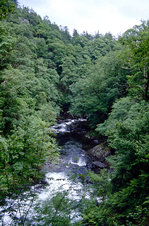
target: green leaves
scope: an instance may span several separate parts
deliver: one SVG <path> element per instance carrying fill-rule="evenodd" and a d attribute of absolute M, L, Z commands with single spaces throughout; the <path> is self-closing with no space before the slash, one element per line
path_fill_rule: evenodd
<path fill-rule="evenodd" d="M 72 103 L 70 112 L 79 115 L 84 114 L 89 117 L 89 120 L 91 120 L 93 125 L 103 121 L 106 117 L 115 99 L 120 97 L 124 95 L 126 91 L 126 78 L 125 74 L 122 69 L 123 62 L 119 56 L 119 51 L 115 51 L 115 52 L 107 54 L 105 57 L 99 58 L 95 65 L 89 66 L 86 70 L 86 75 L 78 80 L 76 83 L 72 84 L 71 89 L 73 97 L 71 101 Z"/>
<path fill-rule="evenodd" d="M 127 97 L 119 100 L 113 105 L 113 109 L 108 119 L 102 124 L 98 125 L 97 131 L 101 132 L 102 134 L 107 136 L 110 146 L 114 148 L 116 156 L 110 158 L 112 159 L 111 163 L 114 170 L 111 176 L 111 183 L 112 189 L 109 195 L 108 201 L 109 205 L 109 210 L 114 217 L 118 224 L 126 223 L 126 216 L 129 215 L 127 222 L 131 222 L 135 223 L 136 219 L 137 219 L 135 214 L 133 215 L 134 210 L 138 205 L 142 212 L 138 213 L 138 222 L 143 225 L 143 221 L 146 220 L 147 213 L 148 212 L 144 213 L 144 203 L 146 199 L 147 195 L 149 191 L 149 185 L 148 181 L 149 177 L 148 169 L 149 161 L 148 157 L 149 149 L 148 150 L 149 139 L 148 135 L 149 129 L 148 124 L 149 126 L 149 107 L 147 103 L 143 101 L 138 102 L 137 101 Z M 145 214 L 143 217 L 143 213 Z"/>
<path fill-rule="evenodd" d="M 10 19 L 11 20 L 14 16 L 16 23 L 9 22 L 1 23 L 0 26 L 1 35 L 0 40 L 0 102 L 0 130 L 1 134 L 0 139 L 0 163 L 1 183 L 0 185 L 1 193 L 10 192 L 15 188 L 29 184 L 41 176 L 40 175 L 39 171 L 46 158 L 47 159 L 52 162 L 59 158 L 58 149 L 54 138 L 50 135 L 49 128 L 53 123 L 54 125 L 59 109 L 58 103 L 59 101 L 59 92 L 57 86 L 59 82 L 59 76 L 55 69 L 49 68 L 45 57 L 48 55 L 42 55 L 41 50 L 38 50 L 41 39 L 34 38 L 34 29 L 32 26 L 23 16 L 24 11 L 23 10 L 19 20 L 17 13 L 13 15 Z M 30 15 L 33 23 L 38 18 L 36 14 Z M 43 41 L 43 46 L 46 45 L 46 50 L 48 50 L 47 42 Z M 36 58 L 41 54 L 44 58 Z"/>
<path fill-rule="evenodd" d="M 145 206 L 149 190 L 149 185 L 148 181 L 149 177 L 148 169 L 149 163 L 148 155 L 149 145 L 149 139 L 148 135 L 149 131 L 149 109 L 147 101 L 148 101 L 148 51 L 147 53 L 148 45 L 148 33 L 149 35 L 148 23 L 142 23 L 142 25 L 134 27 L 134 29 L 128 30 L 123 36 L 121 40 L 126 47 L 122 55 L 126 56 L 125 62 L 128 66 L 129 71 L 129 75 L 127 76 L 129 88 L 129 94 L 131 97 L 122 98 L 115 103 L 108 119 L 102 124 L 98 125 L 97 130 L 100 133 L 107 136 L 110 146 L 115 149 L 116 156 L 111 158 L 112 166 L 114 170 L 111 176 L 111 180 L 112 190 L 107 202 L 109 206 L 103 205 L 103 209 L 108 207 L 108 210 L 113 217 L 114 222 L 119 225 L 123 224 L 132 225 L 138 224 L 143 225 L 148 221 L 148 211 Z"/>
<path fill-rule="evenodd" d="M 42 166 L 45 160 L 49 159 L 49 161 L 55 161 L 58 157 L 58 151 L 57 146 L 54 139 L 48 136 L 49 127 L 47 127 L 45 122 L 40 120 L 40 118 L 33 116 L 20 120 L 20 125 L 16 129 L 12 131 L 12 135 L 6 140 L 2 137 L 0 144 L 2 148 L 0 152 L 0 158 L 1 162 L 0 167 L 1 174 L 5 180 L 0 187 L 7 181 L 6 173 L 9 174 L 9 187 L 6 188 L 15 186 L 14 183 L 21 183 L 19 184 L 30 182 L 39 177 L 39 173 L 38 171 Z"/>
<path fill-rule="evenodd" d="M 16 1 L 14 0 L 1 0 L 0 5 L 0 20 L 7 18 L 9 14 L 15 10 L 16 6 Z"/>
<path fill-rule="evenodd" d="M 113 170 L 109 175 L 104 171 L 99 175 L 91 175 L 96 187 L 97 194 L 103 197 L 101 204 L 89 201 L 85 207 L 83 224 L 94 225 L 120 225 L 143 224 L 148 218 L 146 207 L 148 205 L 149 179 L 148 167 L 149 163 L 149 108 L 147 102 L 149 98 L 149 23 L 145 22 L 128 31 L 117 41 L 109 34 L 92 36 L 84 32 L 81 36 L 75 30 L 73 37 L 70 36 L 67 27 L 59 29 L 56 24 L 52 24 L 47 18 L 43 20 L 32 10 L 26 8 L 18 9 L 8 18 L 8 14 L 14 10 L 16 1 L 7 0 L 0 0 L 0 20 L 7 18 L 7 21 L 0 23 L 0 140 L 0 177 L 2 194 L 9 192 L 15 187 L 31 183 L 39 177 L 39 172 L 45 160 L 54 161 L 59 157 L 58 149 L 49 127 L 55 123 L 57 115 L 61 112 L 68 111 L 76 116 L 87 116 L 91 127 L 95 128 L 97 124 L 103 122 L 97 128 L 97 132 L 107 137 L 110 145 L 114 150 L 115 155 L 109 158 Z M 52 199 L 53 204 L 45 203 L 45 211 L 53 211 L 53 206 L 58 212 L 58 204 L 61 200 L 61 196 Z M 69 225 L 70 221 L 66 215 L 70 214 L 69 207 L 62 217 L 55 218 L 53 222 L 62 222 Z M 61 208 L 63 212 L 65 206 L 70 204 L 65 198 Z M 48 224 L 53 221 L 46 218 Z M 128 91 L 130 96 L 126 96 Z"/>
<path fill-rule="evenodd" d="M 149 55 L 148 51 L 149 43 L 149 31 L 148 22 L 144 22 L 139 26 L 134 26 L 134 28 L 125 32 L 121 40 L 128 47 L 129 51 L 129 58 L 128 56 L 129 61 L 129 65 L 131 69 L 132 73 L 128 75 L 128 83 L 130 88 L 129 90 L 131 95 L 138 98 L 142 98 L 147 101 L 148 101 L 149 97 L 149 63 L 148 65 Z"/>

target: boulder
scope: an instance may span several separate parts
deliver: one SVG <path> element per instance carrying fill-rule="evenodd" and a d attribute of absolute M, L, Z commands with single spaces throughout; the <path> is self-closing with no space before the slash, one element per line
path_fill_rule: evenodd
<path fill-rule="evenodd" d="M 110 148 L 106 146 L 102 143 L 98 145 L 97 145 L 88 151 L 88 155 L 94 160 L 92 161 L 97 161 L 102 162 L 106 161 L 106 157 L 108 157 L 111 153 Z"/>
<path fill-rule="evenodd" d="M 97 167 L 102 169 L 107 167 L 107 164 L 97 161 L 93 161 L 95 162 L 92 162 L 93 167 L 97 168 L 95 167 Z"/>

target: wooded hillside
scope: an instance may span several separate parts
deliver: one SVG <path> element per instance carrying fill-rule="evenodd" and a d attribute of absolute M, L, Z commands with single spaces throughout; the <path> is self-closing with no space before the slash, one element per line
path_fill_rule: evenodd
<path fill-rule="evenodd" d="M 101 171 L 99 175 L 92 175 L 93 182 L 99 187 L 97 195 L 105 197 L 101 205 L 90 201 L 82 211 L 83 220 L 81 225 L 149 225 L 149 113 L 149 21 L 144 21 L 140 26 L 135 26 L 116 39 L 111 33 L 91 35 L 86 32 L 79 34 L 76 29 L 71 36 L 67 27 L 59 27 L 51 22 L 47 16 L 43 19 L 32 10 L 26 7 L 20 8 L 15 1 L 7 1 L 3 0 L 0 4 L 0 58 L 0 182 L 0 193 L 2 198 L 16 189 L 33 183 L 40 178 L 39 170 L 47 157 L 52 162 L 56 161 L 59 155 L 57 146 L 50 126 L 56 123 L 56 118 L 66 112 L 74 117 L 86 117 L 93 135 L 104 137 L 113 151 L 112 155 L 109 159 L 111 171 Z M 11 3 L 8 7 L 5 2 Z"/>

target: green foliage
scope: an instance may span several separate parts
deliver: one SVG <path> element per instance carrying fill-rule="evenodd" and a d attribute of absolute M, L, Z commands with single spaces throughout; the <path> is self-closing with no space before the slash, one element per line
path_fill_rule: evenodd
<path fill-rule="evenodd" d="M 1 172 L 1 176 L 3 179 L 0 188 L 10 189 L 14 189 L 18 183 L 21 187 L 25 183 L 29 183 L 29 184 L 39 177 L 39 171 L 42 165 L 46 159 L 53 161 L 58 157 L 57 148 L 56 144 L 54 139 L 49 137 L 48 132 L 48 127 L 46 127 L 46 122 L 42 121 L 37 117 L 33 116 L 31 117 L 25 118 L 21 120 L 19 125 L 16 129 L 12 131 L 12 135 L 10 135 L 6 141 L 2 136 L 1 139 L 1 144 L 2 148 L 0 154 L 1 152 L 1 163 L 2 163 L 0 168 Z M 6 183 L 8 185 L 5 187 Z"/>
<path fill-rule="evenodd" d="M 147 195 L 149 191 L 149 178 L 148 167 L 149 163 L 148 154 L 149 154 L 148 150 L 149 138 L 148 134 L 149 130 L 149 109 L 148 104 L 143 101 L 137 102 L 132 99 L 127 97 L 120 100 L 114 104 L 113 109 L 107 121 L 103 124 L 98 126 L 97 130 L 107 136 L 109 140 L 110 146 L 116 150 L 116 156 L 111 157 L 111 162 L 114 169 L 113 173 L 111 175 L 111 183 L 112 189 L 108 199 L 109 210 L 117 224 L 126 224 L 131 225 L 140 222 L 140 226 L 145 224 L 142 222 L 147 222 L 148 220 L 147 202 L 145 202 L 148 196 Z M 138 207 L 141 210 L 138 213 Z"/>
<path fill-rule="evenodd" d="M 72 92 L 73 94 L 71 111 L 70 112 L 79 115 L 85 114 L 83 115 L 89 116 L 89 119 L 95 127 L 98 122 L 102 122 L 106 118 L 109 111 L 115 99 L 120 97 L 124 95 L 126 91 L 126 79 L 125 72 L 122 68 L 123 63 L 119 55 L 119 51 L 117 52 L 113 52 L 108 54 L 104 57 L 100 58 L 95 65 L 90 67 L 87 72 L 87 69 L 85 78 L 82 78 L 72 85 Z"/>
<path fill-rule="evenodd" d="M 109 144 L 114 150 L 115 154 L 108 159 L 112 168 L 108 190 L 104 189 L 106 198 L 100 205 L 96 207 L 98 214 L 98 219 L 95 218 L 95 215 L 90 215 L 86 211 L 84 218 L 85 223 L 89 222 L 93 219 L 96 219 L 94 224 L 95 226 L 97 220 L 99 225 L 147 225 L 149 220 L 148 199 L 149 186 L 148 169 L 149 163 L 148 155 L 149 135 L 148 137 L 149 129 L 149 109 L 147 101 L 148 101 L 148 55 L 147 51 L 148 39 L 148 23 L 143 22 L 141 26 L 136 26 L 132 29 L 127 31 L 119 41 L 125 46 L 121 56 L 124 60 L 124 67 L 129 75 L 130 76 L 126 76 L 128 80 L 129 90 L 128 88 L 129 97 L 122 98 L 114 103 L 112 110 L 107 120 L 103 123 L 98 125 L 96 131 L 107 137 Z M 109 180 L 105 179 L 104 184 L 106 185 Z M 98 184 L 101 180 L 99 176 Z M 101 173 L 101 176 L 104 180 L 104 177 Z M 102 190 L 99 187 L 99 192 Z"/>
<path fill-rule="evenodd" d="M 123 43 L 128 47 L 129 51 L 129 66 L 131 70 L 131 72 L 128 76 L 128 83 L 130 87 L 129 91 L 131 95 L 140 99 L 141 98 L 145 99 L 147 102 L 149 99 L 149 63 L 148 65 L 149 57 L 148 49 L 149 45 L 149 26 L 148 21 L 146 22 L 142 22 L 142 24 L 138 26 L 134 26 L 133 29 L 131 29 L 125 32 L 123 36 L 120 40 Z"/>
<path fill-rule="evenodd" d="M 55 69 L 49 69 L 46 60 L 43 58 L 36 58 L 40 56 L 40 52 L 37 37 L 34 38 L 35 33 L 32 24 L 38 23 L 40 20 L 37 15 L 24 9 L 22 12 L 17 11 L 7 20 L 9 21 L 0 24 L 1 37 L 0 40 L 0 100 L 0 129 L 1 139 L 0 160 L 1 162 L 0 167 L 1 181 L 0 188 L 2 196 L 17 190 L 18 187 L 22 187 L 32 183 L 40 177 L 40 170 L 45 160 L 48 159 L 52 162 L 58 157 L 58 150 L 55 141 L 50 133 L 49 127 L 54 124 L 59 110 L 58 101 L 59 103 L 59 94 L 58 87 L 59 77 Z M 13 23 L 13 16 L 15 19 L 15 23 Z M 48 24 L 42 26 L 49 26 Z"/>
<path fill-rule="evenodd" d="M 38 219 L 35 220 L 38 222 L 37 225 L 40 225 L 44 223 L 46 225 L 51 225 L 49 224 L 61 226 L 64 225 L 71 225 L 70 220 L 71 220 L 70 213 L 71 215 L 70 200 L 66 197 L 66 193 L 65 192 L 63 193 L 57 193 L 57 195 L 53 197 L 49 200 L 43 201 L 37 205 L 35 210 L 36 210 L 38 214 Z"/>
<path fill-rule="evenodd" d="M 93 130 L 98 123 L 96 132 L 107 137 L 109 144 L 115 152 L 108 160 L 111 166 L 111 174 L 101 170 L 100 175 L 89 174 L 93 182 L 95 191 L 90 200 L 81 199 L 80 210 L 84 219 L 77 224 L 88 225 L 147 225 L 149 221 L 149 213 L 148 209 L 149 177 L 148 167 L 149 163 L 149 109 L 148 105 L 149 95 L 149 56 L 148 52 L 149 42 L 149 21 L 145 22 L 127 31 L 117 41 L 109 34 L 102 35 L 98 34 L 94 36 L 85 32 L 80 35 L 75 29 L 72 38 L 67 27 L 60 27 L 51 23 L 47 17 L 42 20 L 34 11 L 26 7 L 16 9 L 16 1 L 1 0 L 0 5 L 0 94 L 0 183 L 1 196 L 5 196 L 18 188 L 32 183 L 40 177 L 40 170 L 46 158 L 52 162 L 59 156 L 56 144 L 49 127 L 54 124 L 59 113 L 67 111 L 75 116 L 87 116 Z M 70 209 L 76 207 L 64 195 L 58 195 L 44 205 L 41 219 L 45 224 L 62 225 L 71 225 L 70 218 Z M 102 202 L 95 200 L 96 195 L 101 198 Z"/>
<path fill-rule="evenodd" d="M 16 41 L 16 39 L 12 37 L 11 36 L 8 31 L 7 27 L 5 26 L 0 22 L 0 31 L 1 35 L 0 40 L 0 70 L 5 69 L 8 64 L 13 51 L 13 48 Z M 0 80 L 1 82 L 1 77 Z"/>
<path fill-rule="evenodd" d="M 17 4 L 16 0 L 1 0 L 0 5 L 0 20 L 7 18 L 10 13 L 14 11 L 16 7 L 16 2 Z"/>

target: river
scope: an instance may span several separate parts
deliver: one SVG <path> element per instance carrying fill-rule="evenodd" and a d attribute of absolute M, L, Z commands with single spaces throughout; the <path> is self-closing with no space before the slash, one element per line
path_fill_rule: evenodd
<path fill-rule="evenodd" d="M 86 143 L 82 138 L 85 131 L 83 125 L 86 120 L 84 119 L 68 119 L 70 120 L 60 121 L 58 125 L 51 127 L 57 135 L 57 140 L 60 150 L 60 159 L 59 164 L 53 165 L 47 162 L 42 170 L 45 172 L 45 180 L 46 184 L 45 186 L 37 185 L 31 187 L 30 191 L 25 192 L 15 199 L 11 199 L 7 198 L 6 201 L 7 204 L 4 207 L 0 208 L 1 212 L 1 221 L 0 225 L 4 226 L 7 225 L 57 225 L 56 222 L 64 222 L 60 225 L 66 225 L 69 220 L 73 225 L 73 223 L 81 220 L 81 215 L 79 210 L 80 202 L 84 199 L 89 199 L 92 191 L 91 187 L 88 180 L 87 173 L 91 168 L 91 161 L 87 155 L 84 149 Z"/>

